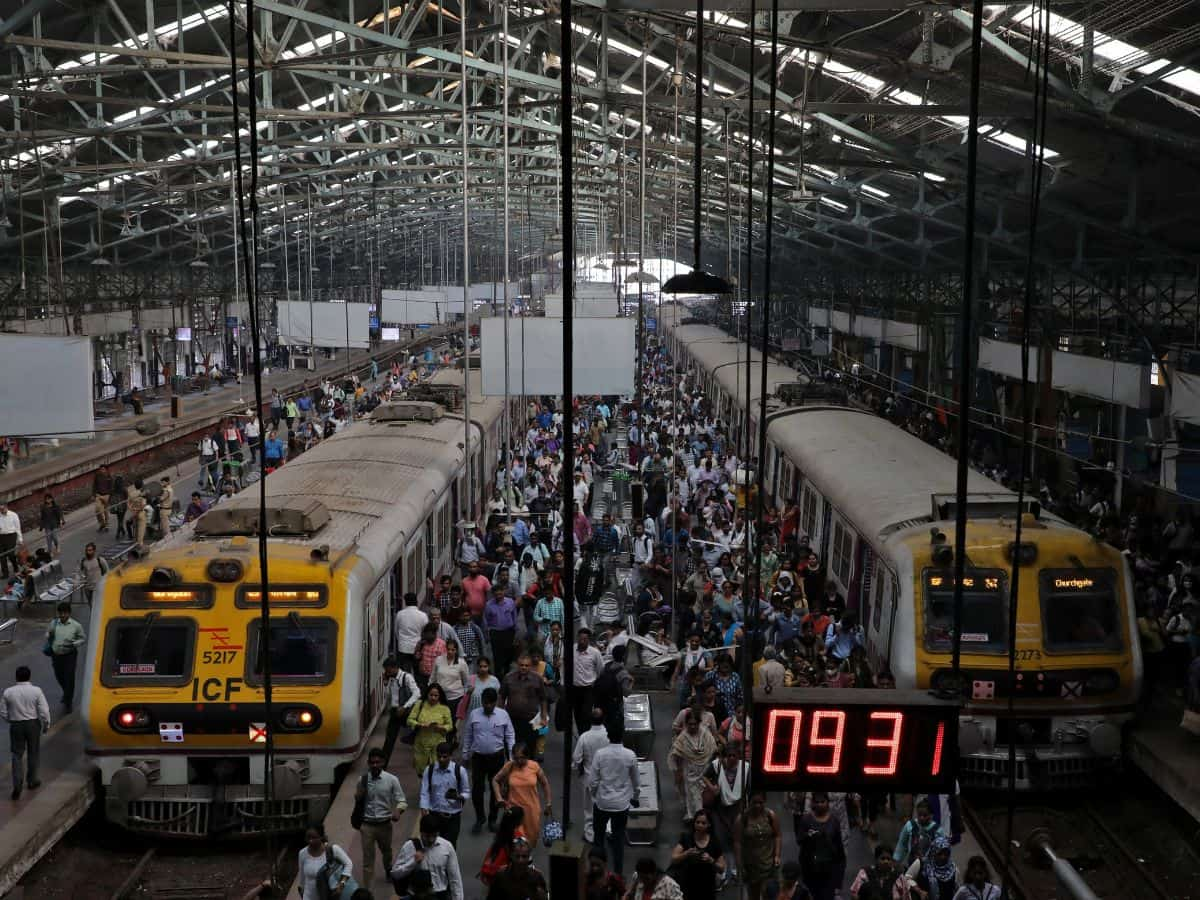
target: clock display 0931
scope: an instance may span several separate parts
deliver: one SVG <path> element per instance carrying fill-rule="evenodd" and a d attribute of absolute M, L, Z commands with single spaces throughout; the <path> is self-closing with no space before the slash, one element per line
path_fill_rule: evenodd
<path fill-rule="evenodd" d="M 752 768 L 753 785 L 764 790 L 828 790 L 837 791 L 894 790 L 910 792 L 953 792 L 958 766 L 958 702 L 939 699 L 921 691 L 834 689 L 782 689 L 771 693 L 755 692 Z"/>

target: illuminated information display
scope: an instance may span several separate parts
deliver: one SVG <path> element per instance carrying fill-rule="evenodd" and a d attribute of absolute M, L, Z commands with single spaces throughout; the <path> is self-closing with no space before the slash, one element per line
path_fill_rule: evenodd
<path fill-rule="evenodd" d="M 958 702 L 938 699 L 922 691 L 784 688 L 768 694 L 755 690 L 752 774 L 754 787 L 769 791 L 805 790 L 856 791 L 953 792 L 958 766 Z"/>

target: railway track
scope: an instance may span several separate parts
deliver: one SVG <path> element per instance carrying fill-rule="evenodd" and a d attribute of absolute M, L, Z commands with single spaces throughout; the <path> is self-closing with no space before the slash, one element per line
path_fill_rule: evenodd
<path fill-rule="evenodd" d="M 133 835 L 111 827 L 94 810 L 65 836 L 20 882 L 24 897 L 42 900 L 232 900 L 246 900 L 273 895 L 266 889 L 273 857 L 280 885 L 288 885 L 295 873 L 296 855 L 302 841 L 297 837 L 275 839 L 269 853 L 266 841 L 201 843 L 181 841 L 165 841 Z"/>
<path fill-rule="evenodd" d="M 1051 900 L 1072 897 L 1040 848 L 1048 846 L 1056 857 L 1071 864 L 1081 880 L 1100 900 L 1186 900 L 1200 897 L 1200 848 L 1197 844 L 1196 824 L 1187 819 L 1172 802 L 1139 776 L 1129 773 L 1088 795 L 1020 796 L 1013 815 L 1011 866 L 1008 881 L 1011 894 L 1029 900 Z M 967 798 L 963 804 L 965 821 L 997 873 L 1003 872 L 1008 811 L 1003 795 L 990 794 Z"/>

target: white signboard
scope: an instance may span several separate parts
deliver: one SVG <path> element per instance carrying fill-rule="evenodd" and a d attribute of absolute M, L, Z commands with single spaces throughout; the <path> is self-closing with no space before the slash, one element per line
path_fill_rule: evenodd
<path fill-rule="evenodd" d="M 3 362 L 4 377 L 0 377 L 0 421 L 4 422 L 3 433 L 12 436 L 54 435 L 60 437 L 88 438 L 92 436 L 94 427 L 92 342 L 89 336 L 50 336 L 15 334 L 0 334 L 0 358 Z"/>
<path fill-rule="evenodd" d="M 280 341 L 286 344 L 306 346 L 310 344 L 322 347 L 365 349 L 369 347 L 369 327 L 370 303 L 344 303 L 280 301 L 278 305 L 278 325 Z"/>
<path fill-rule="evenodd" d="M 445 290 L 386 290 L 382 291 L 380 322 L 398 325 L 439 324 L 444 321 L 450 305 Z M 461 299 L 456 304 L 456 310 L 461 311 Z"/>
<path fill-rule="evenodd" d="M 573 334 L 573 392 L 578 395 L 605 394 L 630 394 L 634 392 L 636 319 L 629 317 L 575 319 Z M 561 395 L 563 366 L 562 345 L 563 320 L 559 318 L 509 318 L 508 385 L 510 392 Z M 505 390 L 504 318 L 486 318 L 481 321 L 483 395 L 503 395 Z"/>

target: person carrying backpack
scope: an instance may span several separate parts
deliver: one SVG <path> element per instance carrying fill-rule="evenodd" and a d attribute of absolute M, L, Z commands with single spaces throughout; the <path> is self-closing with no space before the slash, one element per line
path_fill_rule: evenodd
<path fill-rule="evenodd" d="M 612 648 L 612 659 L 603 668 L 593 684 L 592 693 L 595 704 L 604 711 L 605 717 L 604 723 L 609 730 L 618 730 L 624 727 L 624 698 L 633 691 L 633 678 L 625 666 L 626 648 L 623 644 Z"/>
<path fill-rule="evenodd" d="M 916 860 L 925 858 L 928 853 L 934 837 L 938 832 L 939 826 L 933 816 L 932 809 L 927 799 L 917 801 L 914 810 L 914 816 L 906 822 L 899 835 L 893 856 L 896 862 L 906 867 Z"/>
<path fill-rule="evenodd" d="M 816 791 L 811 794 L 809 811 L 801 816 L 797 833 L 797 839 L 800 846 L 800 861 L 805 883 L 811 892 L 813 900 L 833 900 L 843 882 L 846 859 L 840 824 L 831 812 L 828 792 Z"/>

